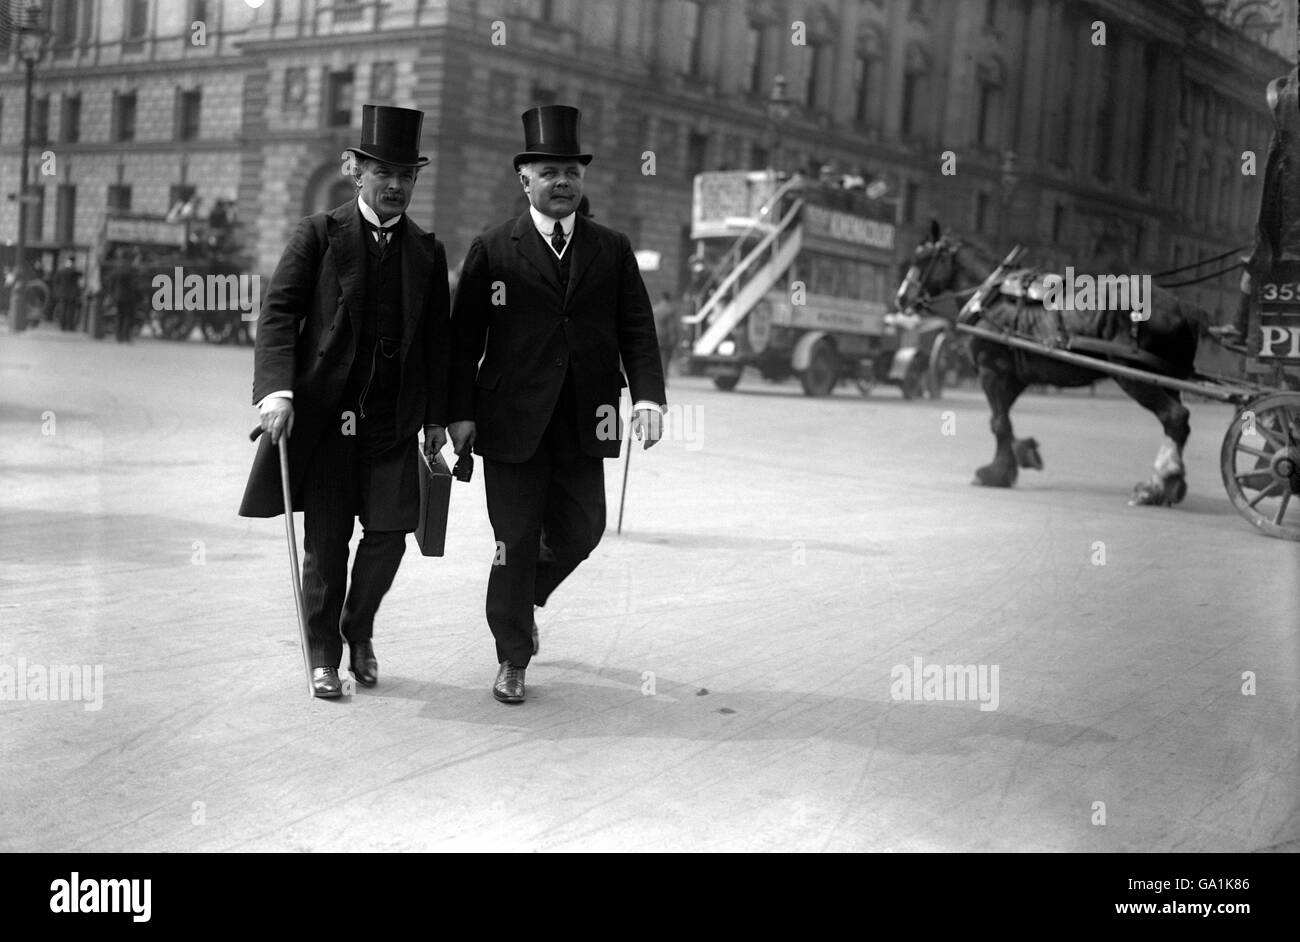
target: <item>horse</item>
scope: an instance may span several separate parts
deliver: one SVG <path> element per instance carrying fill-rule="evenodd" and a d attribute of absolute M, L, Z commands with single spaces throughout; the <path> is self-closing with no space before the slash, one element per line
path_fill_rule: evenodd
<path fill-rule="evenodd" d="M 1129 310 L 1071 310 L 1074 304 L 1043 304 L 1043 271 L 1006 272 L 1002 285 L 988 294 L 978 315 L 994 330 L 1008 331 L 1049 343 L 1088 346 L 1087 339 L 1110 343 L 1090 347 L 1100 358 L 1181 379 L 1192 377 L 1200 332 L 1209 322 L 1206 312 L 1179 299 L 1169 291 L 1152 286 L 1144 312 L 1150 319 L 1140 320 Z M 990 427 L 996 442 L 993 460 L 975 471 L 975 485 L 1010 488 L 1017 480 L 1019 468 L 1042 469 L 1043 463 L 1036 439 L 1015 439 L 1009 411 L 1027 386 L 1080 387 L 1106 378 L 1111 374 L 971 335 L 968 347 L 991 411 Z M 1156 455 L 1152 477 L 1135 485 L 1129 505 L 1174 506 L 1187 494 L 1183 451 L 1190 433 L 1189 413 L 1178 391 L 1120 376 L 1112 376 L 1123 391 L 1158 418 L 1166 436 Z M 933 222 L 929 240 L 918 245 L 896 297 L 900 312 L 926 306 L 939 295 L 967 295 L 984 282 L 995 267 L 987 258 L 976 258 L 976 247 L 943 234 Z"/>

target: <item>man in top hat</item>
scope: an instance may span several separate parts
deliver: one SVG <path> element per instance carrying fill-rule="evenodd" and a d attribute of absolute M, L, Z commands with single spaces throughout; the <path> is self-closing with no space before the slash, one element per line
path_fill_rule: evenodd
<path fill-rule="evenodd" d="M 539 648 L 533 612 L 598 544 L 605 526 L 604 459 L 619 455 L 621 432 L 618 410 L 622 385 L 629 385 L 635 408 L 632 428 L 648 449 L 658 439 L 665 393 L 651 306 L 628 237 L 579 214 L 585 168 L 592 158 L 579 144 L 580 112 L 568 106 L 543 106 L 524 113 L 525 148 L 513 161 L 530 206 L 522 215 L 478 236 L 470 246 L 461 274 L 452 315 L 453 347 L 448 431 L 458 455 L 471 448 L 483 457 L 488 512 L 499 546 L 489 577 L 485 614 L 494 637 L 499 668 L 492 693 L 502 703 L 523 702 L 525 670 Z"/>
<path fill-rule="evenodd" d="M 325 699 L 342 695 L 338 671 L 344 638 L 349 644 L 351 674 L 365 687 L 377 683 L 378 665 L 372 643 L 374 616 L 394 577 L 418 514 L 418 435 L 423 427 L 425 452 L 432 457 L 445 443 L 449 317 L 447 265 L 443 244 L 405 216 L 419 169 L 429 161 L 418 154 L 422 111 L 365 104 L 359 145 L 344 152 L 344 171 L 358 188 L 356 198 L 337 208 L 305 218 L 298 225 L 271 280 L 260 314 L 256 338 L 253 401 L 260 411 L 263 434 L 239 514 L 266 517 L 282 513 L 283 504 L 276 444 L 287 434 L 294 507 L 304 512 L 303 592 L 314 694 Z M 347 583 L 349 543 L 357 517 L 364 528 Z"/>

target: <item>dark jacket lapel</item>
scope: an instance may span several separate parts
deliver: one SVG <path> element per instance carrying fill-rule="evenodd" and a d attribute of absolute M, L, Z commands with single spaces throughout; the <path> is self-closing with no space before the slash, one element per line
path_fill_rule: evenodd
<path fill-rule="evenodd" d="M 424 232 L 408 215 L 401 224 L 403 231 L 400 236 L 402 275 L 402 299 L 404 319 L 401 354 L 401 360 L 404 362 L 415 334 L 422 309 L 425 289 L 434 265 L 434 257 L 430 250 L 436 241 L 433 234 Z"/>
<path fill-rule="evenodd" d="M 364 314 L 364 285 L 363 254 L 365 247 L 361 240 L 361 218 L 358 204 L 355 199 L 350 203 L 342 205 L 330 213 L 327 218 L 327 238 L 342 295 L 348 309 L 354 336 L 360 336 L 360 321 Z"/>
<path fill-rule="evenodd" d="M 554 255 L 537 231 L 530 211 L 525 211 L 518 219 L 511 236 L 519 253 L 558 294 L 560 290 Z"/>
<path fill-rule="evenodd" d="M 577 215 L 568 252 L 572 253 L 570 259 L 570 275 L 565 298 L 565 305 L 569 303 L 577 286 L 586 272 L 601 253 L 600 241 L 596 238 L 590 227 L 581 215 Z"/>

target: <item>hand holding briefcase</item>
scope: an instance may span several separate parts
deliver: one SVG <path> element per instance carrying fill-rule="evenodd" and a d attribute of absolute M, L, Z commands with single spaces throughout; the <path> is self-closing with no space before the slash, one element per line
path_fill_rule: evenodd
<path fill-rule="evenodd" d="M 419 513 L 415 536 L 422 555 L 440 557 L 444 554 L 445 539 L 448 516 L 452 474 L 440 454 L 435 456 L 435 463 L 431 465 L 421 449 L 420 453 L 419 502 Z"/>

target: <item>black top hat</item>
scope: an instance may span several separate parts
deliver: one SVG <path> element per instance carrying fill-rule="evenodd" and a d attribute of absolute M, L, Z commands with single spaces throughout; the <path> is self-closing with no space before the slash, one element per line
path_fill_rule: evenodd
<path fill-rule="evenodd" d="M 362 114 L 361 142 L 359 146 L 346 148 L 356 155 L 373 159 L 393 166 L 412 167 L 424 167 L 430 159 L 418 155 L 421 130 L 424 113 L 418 110 L 364 103 Z"/>
<path fill-rule="evenodd" d="M 592 154 L 580 152 L 579 135 L 581 112 L 575 107 L 559 105 L 546 105 L 529 109 L 522 116 L 525 133 L 525 150 L 514 157 L 515 168 L 540 158 L 555 157 L 574 159 L 584 165 L 592 160 Z"/>

